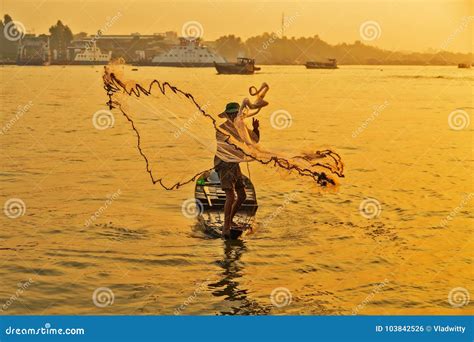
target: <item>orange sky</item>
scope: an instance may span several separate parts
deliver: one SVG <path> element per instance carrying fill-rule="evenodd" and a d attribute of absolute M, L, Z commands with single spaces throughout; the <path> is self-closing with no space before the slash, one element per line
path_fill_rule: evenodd
<path fill-rule="evenodd" d="M 74 32 L 85 31 L 92 35 L 107 22 L 107 18 L 122 13 L 105 34 L 110 34 L 138 32 L 146 34 L 171 30 L 181 32 L 183 24 L 189 21 L 197 21 L 202 25 L 205 40 L 212 40 L 224 34 L 232 33 L 244 38 L 262 33 L 279 30 L 282 12 L 292 20 L 286 31 L 286 36 L 311 36 L 317 34 L 324 40 L 331 44 L 361 40 L 360 25 L 367 21 L 376 21 L 380 28 L 379 37 L 365 43 L 387 49 L 400 50 L 425 51 L 429 48 L 438 49 L 443 46 L 448 51 L 465 52 L 472 52 L 474 24 L 473 0 L 436 0 L 410 1 L 406 0 L 332 1 L 220 1 L 206 0 L 184 1 L 132 0 L 2 0 L 2 14 L 8 13 L 16 20 L 21 21 L 29 32 L 40 33 L 47 32 L 48 28 L 59 19 L 69 25 Z"/>

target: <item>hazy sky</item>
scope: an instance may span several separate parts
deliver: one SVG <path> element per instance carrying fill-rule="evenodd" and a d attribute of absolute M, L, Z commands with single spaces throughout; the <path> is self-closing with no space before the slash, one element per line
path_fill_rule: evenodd
<path fill-rule="evenodd" d="M 352 0 L 340 1 L 218 1 L 206 0 L 184 1 L 129 0 L 1 0 L 1 15 L 8 13 L 16 20 L 21 21 L 29 32 L 45 33 L 51 25 L 60 19 L 76 33 L 82 31 L 93 34 L 107 23 L 108 18 L 120 13 L 120 17 L 111 26 L 105 34 L 128 34 L 134 32 L 148 34 L 172 30 L 180 33 L 184 24 L 189 21 L 197 21 L 202 26 L 205 40 L 212 40 L 224 34 L 235 34 L 243 38 L 267 32 L 275 32 L 280 29 L 282 12 L 289 18 L 289 26 L 286 30 L 286 36 L 311 36 L 317 34 L 324 40 L 331 44 L 361 40 L 360 25 L 368 21 L 376 21 L 380 28 L 376 38 L 365 43 L 388 49 L 421 51 L 443 47 L 447 50 L 459 52 L 472 52 L 474 24 L 474 0 L 432 0 L 414 1 L 402 0 L 356 1 Z"/>

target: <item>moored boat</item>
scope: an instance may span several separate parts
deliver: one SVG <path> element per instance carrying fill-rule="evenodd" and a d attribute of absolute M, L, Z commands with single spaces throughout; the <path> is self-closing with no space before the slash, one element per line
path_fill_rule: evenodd
<path fill-rule="evenodd" d="M 309 61 L 305 63 L 306 68 L 311 69 L 336 69 L 338 68 L 336 59 L 329 58 L 328 57 L 327 62 L 313 61 Z"/>
<path fill-rule="evenodd" d="M 108 64 L 111 60 L 112 56 L 112 52 L 104 53 L 98 48 L 95 41 L 90 45 L 89 45 L 82 50 L 76 53 L 73 60 L 68 64 L 77 65 L 104 65 Z"/>
<path fill-rule="evenodd" d="M 213 63 L 216 69 L 219 74 L 252 74 L 256 71 L 259 71 L 261 68 L 255 66 L 255 60 L 248 58 L 237 58 L 237 63 Z"/>
<path fill-rule="evenodd" d="M 54 65 L 106 65 L 111 61 L 112 57 L 112 50 L 107 53 L 103 53 L 97 45 L 95 41 L 82 40 L 78 40 L 73 42 L 72 41 L 72 45 L 67 47 L 67 52 L 61 56 L 56 50 L 53 50 L 51 64 Z"/>

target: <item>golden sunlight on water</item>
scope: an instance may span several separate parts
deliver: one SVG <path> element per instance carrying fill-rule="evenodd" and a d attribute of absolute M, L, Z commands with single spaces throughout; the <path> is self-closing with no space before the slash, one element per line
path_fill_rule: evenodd
<path fill-rule="evenodd" d="M 94 113 L 106 107 L 100 67 L 0 67 L 2 112 L 0 192 L 2 205 L 11 199 L 20 199 L 26 207 L 24 215 L 14 218 L 0 214 L 0 305 L 10 314 L 441 314 L 473 314 L 473 302 L 457 309 L 447 299 L 452 288 L 473 289 L 472 272 L 472 192 L 472 125 L 461 121 L 473 117 L 473 71 L 446 67 L 369 67 L 343 66 L 338 70 L 308 70 L 300 66 L 264 66 L 261 73 L 251 76 L 218 76 L 212 68 L 194 69 L 141 67 L 136 73 L 126 66 L 128 74 L 138 80 L 154 78 L 169 82 L 193 94 L 199 103 L 208 103 L 207 112 L 217 114 L 230 101 L 244 97 L 249 86 L 267 82 L 272 87 L 267 97 L 271 104 L 260 113 L 263 146 L 334 148 L 344 158 L 346 176 L 336 191 L 322 191 L 304 180 L 257 165 L 249 165 L 259 202 L 256 232 L 228 246 L 222 240 L 209 238 L 195 227 L 195 220 L 182 216 L 181 203 L 193 196 L 193 185 L 169 192 L 152 185 L 136 148 L 136 138 L 124 117 L 116 110 L 114 127 L 98 131 L 91 122 Z M 292 115 L 291 125 L 279 131 L 270 124 L 271 113 L 282 108 Z M 93 305 L 92 294 L 101 286 L 113 292 L 114 304 L 104 307 Z M 282 305 L 272 305 L 271 292 L 285 287 Z M 462 120 L 447 120 L 451 112 L 461 109 Z M 91 225 L 88 219 L 97 212 L 99 217 Z"/>

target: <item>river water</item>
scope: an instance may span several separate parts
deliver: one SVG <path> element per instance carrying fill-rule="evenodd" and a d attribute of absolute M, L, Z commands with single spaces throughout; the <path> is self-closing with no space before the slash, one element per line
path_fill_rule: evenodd
<path fill-rule="evenodd" d="M 1 66 L 1 136 L 0 203 L 12 207 L 0 215 L 0 309 L 7 314 L 328 314 L 466 314 L 474 311 L 466 296 L 473 293 L 472 127 L 474 71 L 452 67 L 388 66 L 342 66 L 337 70 L 307 70 L 302 66 L 264 66 L 259 74 L 248 76 L 216 75 L 212 68 L 192 69 L 141 67 L 132 76 L 167 80 L 193 94 L 198 101 L 209 102 L 208 113 L 219 113 L 228 101 L 245 97 L 247 88 L 265 81 L 270 84 L 269 105 L 260 115 L 263 145 L 331 147 L 343 157 L 346 175 L 335 190 L 323 191 L 304 180 L 256 164 L 249 167 L 259 202 L 255 231 L 241 241 L 229 244 L 209 237 L 196 227 L 196 221 L 182 215 L 181 204 L 193 196 L 193 185 L 169 192 L 151 183 L 135 145 L 137 141 L 126 120 L 116 110 L 114 127 L 99 131 L 92 123 L 93 113 L 105 108 L 107 99 L 102 88 L 101 67 L 31 67 Z M 291 114 L 291 126 L 276 130 L 270 123 L 271 112 L 282 109 Z M 97 212 L 98 219 L 87 222 Z"/>

